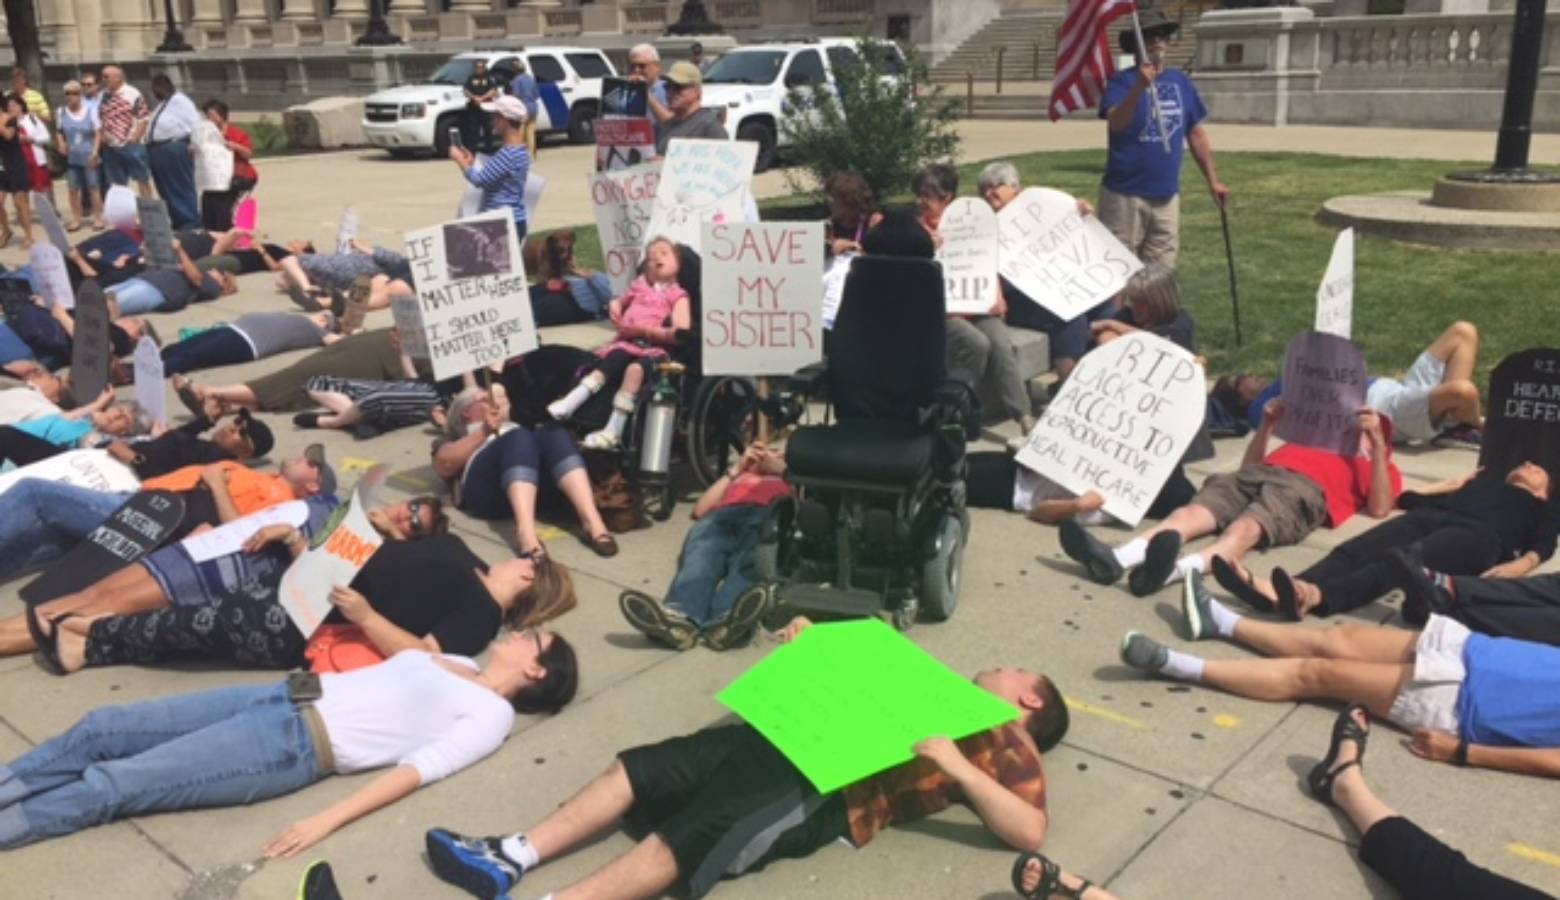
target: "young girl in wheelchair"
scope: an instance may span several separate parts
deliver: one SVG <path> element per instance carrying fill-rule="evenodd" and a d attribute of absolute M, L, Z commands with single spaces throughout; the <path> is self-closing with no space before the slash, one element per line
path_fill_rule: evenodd
<path fill-rule="evenodd" d="M 691 303 L 687 292 L 678 282 L 680 263 L 675 243 L 666 237 L 656 237 L 648 244 L 640 276 L 634 280 L 624 295 L 609 303 L 609 315 L 617 330 L 617 339 L 596 351 L 601 361 L 568 393 L 548 406 L 546 411 L 560 422 L 572 416 L 589 398 L 611 383 L 618 386 L 609 420 L 603 428 L 586 436 L 581 445 L 589 449 L 613 449 L 620 444 L 621 434 L 651 367 L 668 358 L 668 351 L 677 345 L 677 331 L 691 328 Z"/>

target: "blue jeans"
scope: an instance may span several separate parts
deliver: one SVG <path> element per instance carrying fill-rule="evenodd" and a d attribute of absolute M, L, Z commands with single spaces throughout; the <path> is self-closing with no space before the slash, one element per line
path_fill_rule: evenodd
<path fill-rule="evenodd" d="M 0 322 L 0 366 L 14 362 L 35 359 L 34 353 L 31 349 L 6 322 Z"/>
<path fill-rule="evenodd" d="M 26 568 L 57 560 L 105 521 L 133 495 L 127 492 L 103 492 L 84 487 L 25 477 L 0 496 L 0 579 L 7 578 Z"/>
<path fill-rule="evenodd" d="M 768 507 L 742 505 L 717 509 L 698 521 L 685 538 L 676 575 L 667 593 L 665 605 L 685 615 L 702 626 L 721 618 L 731 609 L 738 597 L 757 582 L 754 555 L 762 525 L 769 515 Z"/>
<path fill-rule="evenodd" d="M 133 277 L 107 290 L 117 301 L 121 316 L 132 316 L 157 311 L 165 304 L 166 298 L 162 291 L 150 283 L 139 277 Z"/>
<path fill-rule="evenodd" d="M 190 139 L 184 138 L 147 146 L 149 167 L 159 195 L 167 204 L 172 226 L 175 230 L 198 227 L 201 223 L 198 200 L 195 188 L 194 165 L 190 152 Z"/>
<path fill-rule="evenodd" d="M 0 770 L 0 848 L 13 848 L 124 817 L 146 813 L 249 803 L 292 792 L 320 779 L 319 763 L 305 722 L 288 695 L 286 684 L 223 688 L 91 711 L 64 734 L 45 742 Z"/>
<path fill-rule="evenodd" d="M 562 424 L 553 423 L 534 428 L 515 427 L 482 447 L 469 463 L 461 484 L 461 510 L 482 519 L 504 519 L 514 515 L 508 500 L 508 487 L 516 482 L 538 485 L 543 469 L 554 484 L 572 471 L 585 465 L 574 439 Z"/>
<path fill-rule="evenodd" d="M 586 277 L 568 276 L 564 278 L 577 305 L 596 319 L 607 318 L 610 301 L 614 298 L 610 281 L 606 275 L 598 272 Z"/>
<path fill-rule="evenodd" d="M 67 172 L 70 189 L 89 192 L 98 188 L 100 183 L 100 168 L 81 165 L 70 164 Z M 91 198 L 89 194 L 83 197 L 83 212 L 90 212 Z"/>
<path fill-rule="evenodd" d="M 105 187 L 112 185 L 125 185 L 131 180 L 141 183 L 149 181 L 150 177 L 147 165 L 146 148 L 140 144 L 132 144 L 121 147 L 112 147 L 105 144 L 101 150 L 102 175 Z"/>
<path fill-rule="evenodd" d="M 166 377 L 203 369 L 231 365 L 254 360 L 254 352 L 248 341 L 237 331 L 227 326 L 218 326 L 166 346 L 161 350 Z"/>

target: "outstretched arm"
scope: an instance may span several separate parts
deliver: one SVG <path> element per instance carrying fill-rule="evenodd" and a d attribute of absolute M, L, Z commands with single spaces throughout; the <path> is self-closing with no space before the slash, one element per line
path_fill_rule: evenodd
<path fill-rule="evenodd" d="M 400 765 L 377 777 L 363 788 L 316 814 L 292 824 L 268 844 L 263 852 L 266 859 L 291 857 L 314 845 L 337 829 L 361 817 L 388 805 L 410 794 L 421 785 L 421 776 L 414 766 Z"/>
<path fill-rule="evenodd" d="M 1022 799 L 964 757 L 955 744 L 945 737 L 934 737 L 918 743 L 914 749 L 917 755 L 931 760 L 957 783 L 964 796 L 991 832 L 1014 849 L 1029 851 L 1038 849 L 1044 843 L 1048 822 L 1046 813 Z"/>
<path fill-rule="evenodd" d="M 1542 777 L 1560 778 L 1560 747 L 1544 748 L 1496 747 L 1470 743 L 1466 745 L 1466 765 L 1476 766 Z M 1421 729 L 1416 731 L 1408 746 L 1415 755 L 1434 761 L 1455 762 L 1460 743 L 1457 736 L 1444 732 Z"/>

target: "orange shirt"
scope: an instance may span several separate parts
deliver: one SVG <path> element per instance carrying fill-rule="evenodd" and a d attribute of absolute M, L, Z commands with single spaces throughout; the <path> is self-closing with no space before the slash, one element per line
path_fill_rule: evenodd
<path fill-rule="evenodd" d="M 240 515 L 247 515 L 297 498 L 290 484 L 278 475 L 269 475 L 257 472 L 237 462 L 223 461 L 216 464 L 226 472 L 228 491 Z M 153 491 L 186 492 L 202 488 L 203 465 L 192 465 L 174 471 L 166 475 L 142 482 L 141 490 Z"/>

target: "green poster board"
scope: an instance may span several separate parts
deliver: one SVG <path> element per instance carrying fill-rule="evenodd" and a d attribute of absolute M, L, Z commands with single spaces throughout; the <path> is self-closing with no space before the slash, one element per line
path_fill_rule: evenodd
<path fill-rule="evenodd" d="M 953 671 L 879 619 L 815 625 L 744 673 L 717 696 L 717 700 L 765 735 L 824 794 L 912 759 L 915 743 L 938 734 L 955 740 L 1018 719 L 1018 709 Z"/>

